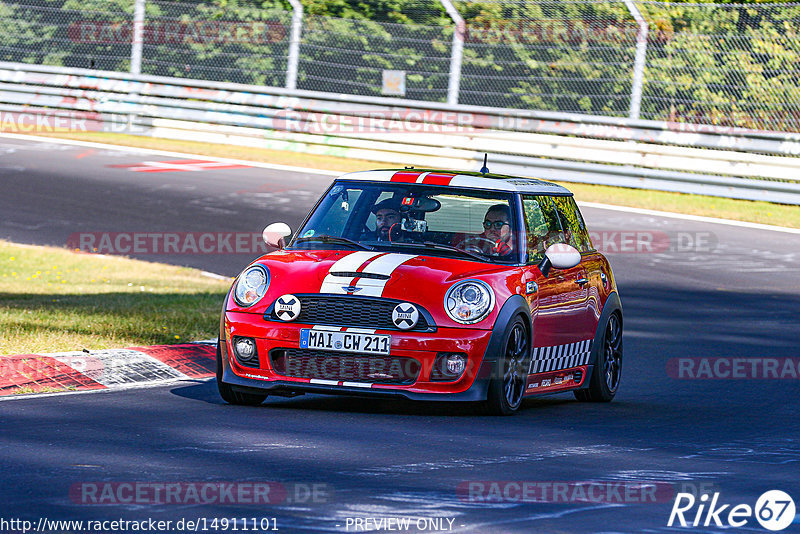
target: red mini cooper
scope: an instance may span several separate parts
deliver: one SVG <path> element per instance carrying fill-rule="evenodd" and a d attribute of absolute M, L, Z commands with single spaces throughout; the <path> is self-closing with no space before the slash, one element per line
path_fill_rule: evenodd
<path fill-rule="evenodd" d="M 622 357 L 622 307 L 608 260 L 594 249 L 573 195 L 562 186 L 539 180 L 482 173 L 406 169 L 356 172 L 336 178 L 294 235 L 286 223 L 273 223 L 264 230 L 265 241 L 279 249 L 257 259 L 237 277 L 226 299 L 221 318 L 217 378 L 220 396 L 229 403 L 256 405 L 269 395 L 286 396 L 315 393 L 408 398 L 416 400 L 483 401 L 493 414 L 516 413 L 524 397 L 573 390 L 578 401 L 611 401 L 620 384 Z"/>

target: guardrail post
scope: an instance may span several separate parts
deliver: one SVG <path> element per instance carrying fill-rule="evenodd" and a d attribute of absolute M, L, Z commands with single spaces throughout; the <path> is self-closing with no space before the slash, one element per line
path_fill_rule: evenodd
<path fill-rule="evenodd" d="M 302 3 L 298 0 L 288 0 L 293 8 L 292 17 L 290 39 L 287 64 L 286 84 L 286 88 L 292 90 L 296 89 L 299 59 L 299 51 L 302 27 L 303 9 Z"/>
<path fill-rule="evenodd" d="M 459 96 L 462 64 L 465 29 L 465 22 L 458 11 L 454 6 L 451 0 L 440 0 L 447 13 L 453 21 L 455 25 L 452 46 L 447 101 L 448 105 L 457 105 Z"/>
<path fill-rule="evenodd" d="M 137 75 L 141 73 L 142 52 L 143 44 L 144 25 L 145 13 L 145 4 L 146 0 L 135 0 L 134 8 L 133 29 L 130 73 Z"/>
<path fill-rule="evenodd" d="M 649 27 L 633 0 L 625 0 L 625 4 L 638 26 L 636 49 L 634 65 L 629 116 L 630 119 L 639 119 L 641 106 L 647 45 L 649 31 Z"/>

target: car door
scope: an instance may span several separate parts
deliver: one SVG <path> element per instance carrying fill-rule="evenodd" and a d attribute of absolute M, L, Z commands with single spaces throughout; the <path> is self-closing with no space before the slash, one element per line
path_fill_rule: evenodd
<path fill-rule="evenodd" d="M 582 339 L 593 339 L 598 324 L 601 311 L 601 302 L 604 298 L 607 285 L 607 276 L 603 271 L 604 263 L 601 256 L 594 248 L 579 209 L 573 197 L 568 196 L 552 197 L 562 226 L 565 232 L 565 239 L 581 253 L 581 261 L 578 267 L 581 271 L 578 280 L 583 290 L 583 297 L 585 301 L 585 311 Z"/>
<path fill-rule="evenodd" d="M 522 201 L 526 228 L 527 261 L 524 267 L 523 280 L 526 287 L 526 296 L 531 307 L 534 324 L 533 342 L 534 350 L 531 372 L 541 372 L 568 368 L 581 364 L 588 351 L 588 340 L 595 334 L 588 308 L 588 280 L 585 265 L 583 261 L 573 268 L 564 270 L 552 269 L 547 277 L 543 276 L 538 267 L 548 246 L 557 243 L 571 243 L 569 231 L 565 232 L 559 211 L 553 197 L 542 195 L 523 195 Z"/>

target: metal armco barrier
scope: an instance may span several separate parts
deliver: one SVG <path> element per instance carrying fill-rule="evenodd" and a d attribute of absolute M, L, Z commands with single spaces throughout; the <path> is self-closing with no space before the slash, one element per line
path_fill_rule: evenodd
<path fill-rule="evenodd" d="M 590 116 L 440 104 L 387 98 L 364 97 L 131 74 L 0 62 L 0 129 L 30 134 L 34 116 L 59 116 L 73 119 L 68 129 L 106 131 L 185 140 L 192 140 L 347 157 L 397 164 L 476 170 L 481 166 L 484 152 L 489 152 L 492 172 L 533 176 L 554 180 L 651 189 L 800 205 L 800 139 L 800 134 L 770 132 Z"/>

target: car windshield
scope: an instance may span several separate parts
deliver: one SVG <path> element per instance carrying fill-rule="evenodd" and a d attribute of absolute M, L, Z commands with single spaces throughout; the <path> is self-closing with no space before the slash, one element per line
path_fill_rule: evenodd
<path fill-rule="evenodd" d="M 295 235 L 288 248 L 293 249 L 343 249 L 372 250 L 458 257 L 469 260 L 504 263 L 517 262 L 518 234 L 511 193 L 481 191 L 414 184 L 370 183 L 340 181 L 334 183 L 305 223 Z"/>

